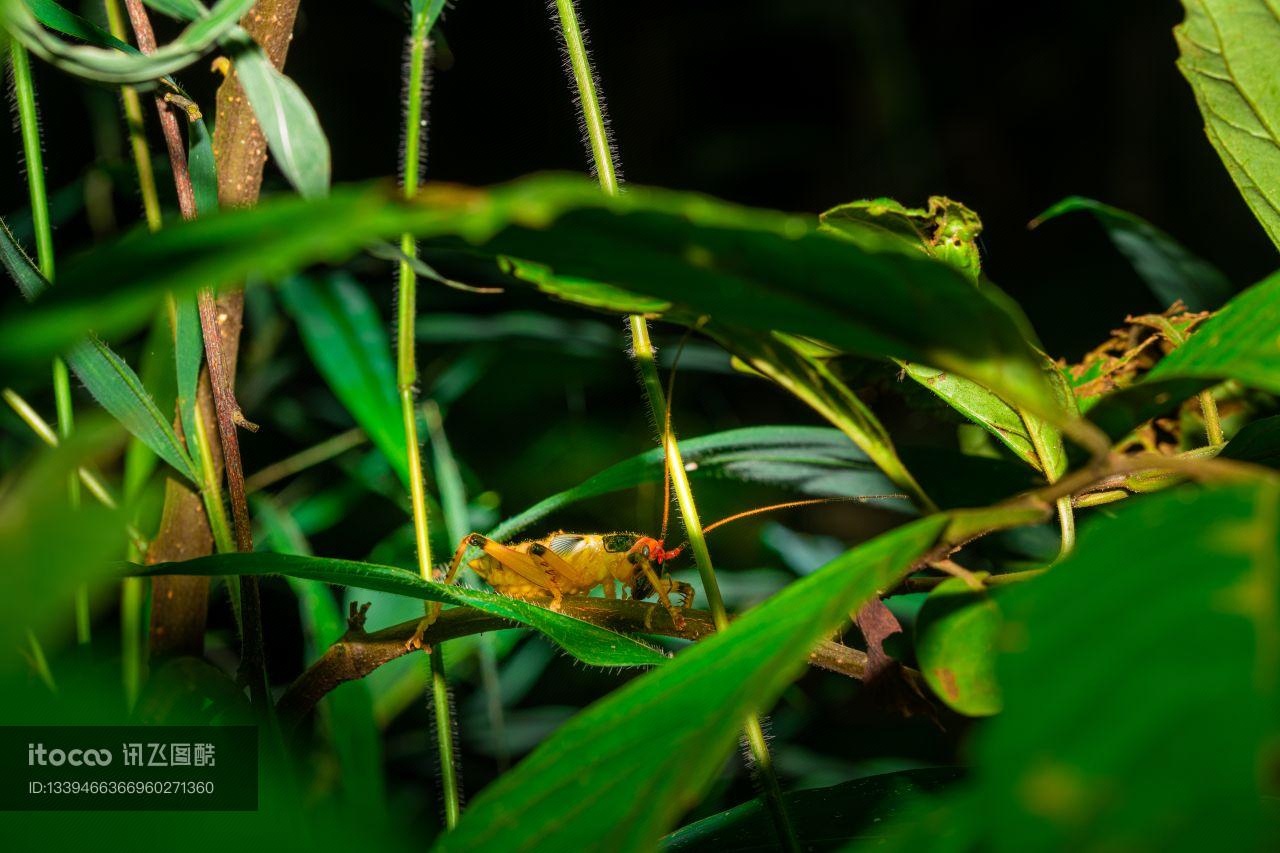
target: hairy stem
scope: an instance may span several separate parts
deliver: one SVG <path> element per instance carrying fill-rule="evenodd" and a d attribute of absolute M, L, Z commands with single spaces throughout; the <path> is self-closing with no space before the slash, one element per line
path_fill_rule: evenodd
<path fill-rule="evenodd" d="M 9 45 L 14 93 L 17 109 L 35 238 L 38 269 L 47 280 L 53 281 L 55 274 L 55 260 L 44 170 L 35 89 L 28 56 L 24 48 L 15 40 Z M 69 372 L 66 364 L 61 357 L 54 357 L 52 365 L 52 382 L 55 400 L 59 435 L 64 439 L 70 437 L 74 421 Z M 81 586 L 76 589 L 74 603 L 77 644 L 85 645 L 91 641 L 90 606 L 87 587 Z M 74 472 L 68 479 L 69 500 L 74 508 L 80 503 L 79 478 Z"/>
<path fill-rule="evenodd" d="M 652 414 L 659 429 L 673 488 L 716 629 L 723 630 L 728 624 L 728 618 L 680 451 L 671 428 L 666 399 L 658 373 L 646 318 L 640 315 L 629 317 L 633 354 L 642 379 Z M 565 49 L 573 77 L 596 176 L 603 191 L 610 196 L 618 193 L 618 178 L 606 119 L 597 89 L 597 84 L 573 0 L 555 0 Z M 744 723 L 744 729 L 766 802 L 773 817 L 779 841 L 784 849 L 798 852 L 799 844 L 784 803 L 767 742 L 757 715 L 751 714 Z"/>
<path fill-rule="evenodd" d="M 417 376 L 415 342 L 417 276 L 409 260 L 416 257 L 417 246 L 413 236 L 407 233 L 401 237 L 401 249 L 406 258 L 400 261 L 398 273 L 397 326 L 397 382 L 405 435 L 414 532 L 420 577 L 432 581 L 432 569 L 425 475 L 422 463 L 415 402 Z M 429 4 L 423 3 L 414 11 L 411 18 L 408 51 L 408 76 L 406 81 L 402 192 L 405 198 L 413 198 L 419 190 L 424 138 L 426 93 L 432 17 Z M 460 818 L 460 797 L 454 748 L 454 724 L 441 646 L 429 645 L 431 698 L 433 706 L 446 830 L 452 829 Z M 438 605 L 423 603 L 427 614 L 438 613 Z"/>

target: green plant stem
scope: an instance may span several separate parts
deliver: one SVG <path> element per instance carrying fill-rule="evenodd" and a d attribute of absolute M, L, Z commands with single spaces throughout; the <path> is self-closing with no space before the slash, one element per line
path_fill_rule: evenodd
<path fill-rule="evenodd" d="M 1056 508 L 1060 529 L 1060 549 L 1058 559 L 1063 559 L 1075 549 L 1075 522 L 1073 502 L 1069 494 L 1056 500 Z M 1039 430 L 1035 428 L 1028 413 L 1019 408 L 1019 412 L 1040 464 L 1041 470 L 1049 484 L 1056 482 L 1060 475 L 1051 468 L 1051 456 L 1041 437 Z"/>
<path fill-rule="evenodd" d="M 51 226 L 47 198 L 34 85 L 27 52 L 15 39 L 9 45 L 14 95 L 18 113 L 32 214 L 38 266 L 45 278 L 52 281 L 54 276 L 54 259 Z"/>
<path fill-rule="evenodd" d="M 162 219 L 149 145 L 147 141 L 140 96 L 135 88 L 128 86 L 121 86 L 121 98 L 132 155 L 137 173 L 139 190 L 142 200 L 145 219 L 151 231 L 160 230 Z M 123 41 L 129 38 L 128 31 L 118 0 L 103 0 L 109 30 L 113 36 Z"/>
<path fill-rule="evenodd" d="M 334 458 L 351 449 L 367 442 L 368 438 L 363 429 L 356 427 L 341 433 L 289 457 L 267 466 L 245 479 L 245 494 L 251 494 L 313 466 Z"/>
<path fill-rule="evenodd" d="M 9 46 L 15 101 L 17 105 L 36 246 L 37 264 L 42 275 L 51 282 L 55 274 L 55 264 L 34 83 L 26 50 L 15 39 Z M 64 440 L 71 435 L 74 420 L 69 371 L 62 357 L 55 357 L 52 366 L 53 385 L 59 433 Z M 87 587 L 81 585 L 75 592 L 74 605 L 77 643 L 85 645 L 91 642 L 90 605 Z M 80 504 L 79 478 L 74 472 L 68 479 L 69 499 L 74 508 Z"/>
<path fill-rule="evenodd" d="M 237 550 L 222 497 L 220 483 L 217 473 L 203 418 L 198 417 L 193 419 L 195 428 L 193 437 L 194 450 L 200 466 L 202 487 L 201 491 L 217 553 L 231 553 Z"/>
<path fill-rule="evenodd" d="M 1206 389 L 1198 395 L 1206 430 L 1209 446 L 1218 446 L 1224 444 L 1225 440 L 1216 401 L 1213 396 L 1211 389 Z"/>
<path fill-rule="evenodd" d="M 678 444 L 670 427 L 666 397 L 658 372 L 646 318 L 639 314 L 629 318 L 632 341 L 632 353 L 639 369 L 652 414 L 659 429 L 673 488 L 717 631 L 728 627 L 728 618 Z M 618 193 L 617 170 L 594 74 L 573 0 L 555 0 L 566 52 L 569 59 L 597 179 L 603 191 L 610 196 Z M 799 851 L 799 844 L 785 807 L 766 738 L 758 716 L 752 713 L 744 723 L 744 732 L 781 845 L 786 850 Z"/>
<path fill-rule="evenodd" d="M 401 237 L 401 249 L 406 258 L 399 265 L 397 310 L 397 382 L 405 435 L 414 531 L 420 576 L 425 580 L 433 579 L 425 474 L 422 464 L 415 403 L 417 375 L 415 346 L 416 298 L 417 276 L 408 260 L 417 256 L 416 241 L 407 233 Z M 420 180 L 424 117 L 423 100 L 431 23 L 427 4 L 421 4 L 411 18 L 403 154 L 403 196 L 410 199 L 417 194 Z M 452 829 L 460 818 L 460 800 L 454 749 L 454 725 L 441 648 L 433 647 L 429 650 L 431 691 L 434 713 L 446 830 Z M 438 606 L 424 604 L 426 615 L 438 614 Z"/>

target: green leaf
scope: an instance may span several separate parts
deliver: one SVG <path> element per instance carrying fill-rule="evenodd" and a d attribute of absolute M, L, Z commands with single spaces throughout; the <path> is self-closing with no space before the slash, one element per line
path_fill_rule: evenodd
<path fill-rule="evenodd" d="M 836 844 L 884 837 L 890 817 L 919 811 L 925 804 L 923 796 L 944 790 L 963 776 L 959 767 L 913 769 L 858 778 L 829 787 L 786 792 L 783 797 L 803 850 L 833 850 Z M 683 827 L 663 839 L 662 848 L 667 853 L 731 853 L 763 850 L 763 839 L 772 839 L 775 832 L 771 818 L 763 802 L 757 799 Z"/>
<path fill-rule="evenodd" d="M 96 501 L 85 500 L 78 508 L 70 504 L 67 479 L 119 440 L 118 428 L 105 429 L 105 423 L 78 419 L 75 433 L 56 448 L 39 450 L 28 461 L 7 474 L 5 488 L 0 494 L 0 553 L 4 554 L 7 570 L 0 573 L 0 648 L 7 650 L 0 658 L 0 673 L 11 673 L 15 664 L 28 669 L 14 650 L 28 646 L 27 631 L 41 632 L 50 625 L 61 625 L 55 636 L 68 634 L 73 595 L 82 584 L 100 582 L 112 574 L 111 562 L 123 548 L 125 520 L 120 513 L 106 510 Z M 23 678 L 24 687 L 6 686 L 7 709 L 15 699 L 43 691 L 33 690 L 29 678 Z"/>
<path fill-rule="evenodd" d="M 26 300 L 32 301 L 49 287 L 49 283 L 39 271 L 35 264 L 22 248 L 4 221 L 0 219 L 0 263 L 17 286 Z"/>
<path fill-rule="evenodd" d="M 1092 199 L 1072 195 L 1058 202 L 1033 220 L 1033 227 L 1065 214 L 1081 211 L 1091 213 L 1105 230 L 1117 250 L 1126 257 L 1162 305 L 1167 307 L 1180 300 L 1192 311 L 1215 310 L 1230 298 L 1234 289 L 1224 274 L 1214 266 L 1188 250 L 1166 233 L 1139 216 Z"/>
<path fill-rule="evenodd" d="M 1204 388 L 1224 380 L 1235 380 L 1245 385 L 1275 394 L 1280 393 L 1280 273 L 1276 273 L 1236 296 L 1216 314 L 1205 322 L 1180 346 L 1160 361 L 1142 381 L 1105 397 L 1090 409 L 1088 417 L 1114 438 L 1121 437 L 1144 421 L 1171 409 Z"/>
<path fill-rule="evenodd" d="M 976 383 L 958 376 L 923 365 L 903 362 L 903 368 L 909 376 L 942 399 L 971 421 L 984 428 L 1021 459 L 1037 470 L 1043 469 L 1032 435 L 1032 430 L 1037 431 L 1039 440 L 1050 452 L 1049 475 L 1056 479 L 1066 470 L 1066 458 L 1061 436 L 1051 425 L 1040 419 L 1029 415 L 1025 417 L 993 392 Z"/>
<path fill-rule="evenodd" d="M 322 197 L 329 192 L 331 173 L 329 144 L 313 107 L 296 83 L 275 68 L 260 47 L 242 30 L 238 30 L 221 44 L 234 62 L 238 79 L 248 98 L 264 134 L 275 162 L 293 187 L 304 197 Z"/>
<path fill-rule="evenodd" d="M 440 851 L 481 849 L 651 850 L 662 834 L 703 795 L 734 748 L 744 717 L 767 708 L 803 667 L 808 651 L 876 592 L 893 586 L 937 539 L 946 524 L 946 516 L 930 516 L 894 530 L 852 550 L 738 618 L 728 629 L 694 645 L 668 664 L 631 682 L 572 718 L 519 765 L 490 785 L 469 807 L 458 826 L 439 841 Z M 571 804 L 576 813 L 567 815 L 563 804 Z"/>
<path fill-rule="evenodd" d="M 804 350 L 804 342 L 787 336 L 756 332 L 746 329 L 714 325 L 703 329 L 754 372 L 771 380 L 807 404 L 845 434 L 883 471 L 896 490 L 901 490 L 925 511 L 936 510 L 936 505 L 925 493 L 899 457 L 887 431 L 871 411 L 829 368 L 822 359 Z"/>
<path fill-rule="evenodd" d="M 200 118 L 188 123 L 188 168 L 197 209 L 199 215 L 206 216 L 216 212 L 219 207 L 217 170 L 211 135 L 204 120 Z"/>
<path fill-rule="evenodd" d="M 91 335 L 73 346 L 65 353 L 68 364 L 100 405 L 154 452 L 194 483 L 198 481 L 195 469 L 185 449 L 133 370 L 102 341 Z M 0 222 L 0 258 L 28 301 L 50 286 L 12 238 L 11 233 Z"/>
<path fill-rule="evenodd" d="M 231 553 L 172 563 L 163 563 L 147 567 L 144 573 L 148 575 L 165 574 L 206 576 L 225 575 L 280 575 L 396 594 L 427 601 L 466 606 L 534 628 L 587 664 L 608 667 L 652 666 L 666 660 L 660 652 L 632 638 L 522 600 L 452 585 L 426 581 L 414 573 L 394 567 L 338 559 L 280 554 L 237 554 Z"/>
<path fill-rule="evenodd" d="M 382 318 L 373 302 L 354 279 L 344 273 L 335 273 L 318 280 L 300 276 L 289 279 L 280 287 L 282 301 L 298 325 L 308 352 L 330 388 L 391 464 L 403 482 L 408 483 L 408 463 L 394 371 L 390 355 L 392 349 Z"/>
<path fill-rule="evenodd" d="M 66 355 L 67 362 L 80 380 L 102 407 L 161 458 L 193 483 L 200 483 L 195 467 L 166 417 L 161 413 L 133 370 L 103 342 L 93 336 L 70 348 Z"/>
<path fill-rule="evenodd" d="M 1275 85 L 1275 57 L 1280 50 L 1280 17 L 1272 0 L 1183 0 L 1187 17 L 1174 31 L 1180 53 L 1178 67 L 1191 85 L 1204 120 L 1207 135 L 1248 204 L 1271 239 L 1280 247 L 1280 94 Z"/>
<path fill-rule="evenodd" d="M 692 324 L 709 315 L 715 323 L 815 338 L 843 351 L 873 357 L 895 357 L 927 363 L 981 382 L 1008 400 L 1053 420 L 1064 417 L 1034 352 L 1023 337 L 1023 322 L 966 282 L 961 274 L 930 258 L 889 249 L 874 252 L 817 231 L 810 219 L 736 207 L 695 195 L 637 188 L 613 199 L 583 180 L 544 175 L 481 192 L 445 186 L 427 187 L 414 205 L 394 200 L 386 189 L 349 190 L 310 205 L 281 199 L 247 210 L 228 211 L 146 236 L 132 235 L 67 261 L 60 277 L 73 297 L 51 299 L 39 310 L 0 323 L 0 360 L 28 359 L 71 336 L 79 324 L 96 326 L 103 335 L 136 327 L 159 291 L 243 280 L 249 271 L 270 281 L 322 260 L 341 260 L 372 242 L 406 232 L 422 237 L 457 235 L 487 251 L 527 261 L 516 270 L 527 276 L 531 263 L 554 273 L 538 286 L 557 297 L 612 311 L 666 312 L 672 320 Z M 111 292 L 107 299 L 89 301 L 102 290 Z"/>
<path fill-rule="evenodd" d="M 995 646 L 1001 623 L 1000 610 L 984 590 L 972 590 L 960 577 L 945 581 L 931 592 L 920 611 L 916 625 L 915 649 L 921 672 L 934 693 L 953 709 L 968 716 L 986 716 L 997 713 L 1001 707 L 999 686 L 995 674 Z"/>
<path fill-rule="evenodd" d="M 251 9 L 256 0 L 220 0 L 209 13 L 183 30 L 174 41 L 161 46 L 153 53 L 145 56 L 131 48 L 127 49 L 96 27 L 90 27 L 48 0 L 36 3 L 13 2 L 4 7 L 5 24 L 9 32 L 33 54 L 61 69 L 79 77 L 105 83 L 125 84 L 150 82 L 182 69 L 195 62 L 216 43 L 235 28 L 240 18 Z M 74 45 L 54 36 L 45 26 L 58 30 L 67 29 L 72 35 L 90 42 L 86 45 Z"/>
<path fill-rule="evenodd" d="M 998 670 L 1005 710 L 982 728 L 974 745 L 975 775 L 971 785 L 947 799 L 946 807 L 904 832 L 894 849 L 916 850 L 925 838 L 932 848 L 948 837 L 969 840 L 966 849 L 1038 850 L 1069 849 L 1267 849 L 1275 839 L 1276 744 L 1280 731 L 1280 630 L 1280 485 L 1271 479 L 1258 484 L 1211 488 L 1186 487 L 1124 503 L 1112 518 L 1099 517 L 1083 528 L 1076 552 L 1044 576 L 1000 591 L 1006 626 Z"/>
<path fill-rule="evenodd" d="M 379 731 L 374 715 L 372 694 L 367 680 L 359 679 L 338 686 L 321 700 L 319 710 L 341 770 L 342 790 L 350 805 L 368 820 L 386 824 L 386 796 Z M 297 598 L 309 663 L 318 660 L 332 644 L 345 634 L 347 625 L 328 583 L 289 577 L 289 585 Z M 256 518 L 265 527 L 267 541 L 275 552 L 311 556 L 310 547 L 293 517 L 270 499 L 255 495 L 252 499 Z"/>
<path fill-rule="evenodd" d="M 894 488 L 842 433 L 834 429 L 798 426 L 762 426 L 730 430 L 679 442 L 681 453 L 691 477 L 721 478 L 781 486 L 809 495 L 847 497 L 887 494 Z M 662 448 L 655 448 L 602 471 L 577 486 L 551 496 L 497 526 L 489 536 L 503 542 L 556 511 L 583 500 L 662 479 L 664 459 Z"/>
<path fill-rule="evenodd" d="M 1280 469 L 1280 416 L 1272 416 L 1248 423 L 1230 440 L 1220 453 L 1220 457 Z"/>

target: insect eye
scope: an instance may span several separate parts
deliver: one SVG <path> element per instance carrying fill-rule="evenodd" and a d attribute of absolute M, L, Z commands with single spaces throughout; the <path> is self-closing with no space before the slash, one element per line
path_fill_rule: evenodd
<path fill-rule="evenodd" d="M 603 546 L 606 552 L 613 553 L 619 553 L 628 551 L 635 543 L 637 537 L 625 534 L 612 534 L 603 537 Z"/>

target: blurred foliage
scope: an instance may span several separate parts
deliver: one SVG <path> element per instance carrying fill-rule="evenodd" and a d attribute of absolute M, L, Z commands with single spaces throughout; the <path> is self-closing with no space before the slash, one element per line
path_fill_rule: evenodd
<path fill-rule="evenodd" d="M 1043 278 L 1004 283 L 984 244 L 1045 205 L 1045 198 L 976 210 L 941 195 L 916 208 L 889 198 L 845 202 L 821 215 L 783 213 L 691 192 L 636 186 L 611 199 L 579 176 L 535 174 L 484 188 L 434 183 L 408 202 L 385 183 L 330 183 L 389 171 L 357 153 L 367 137 L 394 153 L 396 133 L 336 119 L 393 91 L 313 85 L 321 58 L 357 80 L 373 66 L 397 68 L 394 46 L 365 50 L 363 26 L 402 24 L 399 3 L 373 4 L 335 44 L 360 47 L 361 63 L 339 63 L 306 26 L 334 12 L 303 9 L 294 83 L 236 23 L 247 3 L 152 0 L 165 45 L 148 57 L 106 34 L 99 4 L 0 3 L 15 51 L 31 51 L 45 127 L 19 116 L 19 134 L 44 146 L 53 187 L 44 211 L 7 201 L 0 260 L 13 283 L 0 323 L 6 407 L 0 414 L 0 680 L 2 724 L 232 724 L 255 720 L 241 677 L 238 578 L 261 578 L 268 680 L 276 699 L 316 674 L 339 674 L 300 719 L 261 720 L 260 811 L 248 814 L 6 813 L 0 826 L 22 849 L 108 843 L 131 849 L 225 850 L 236 843 L 314 849 L 765 849 L 781 842 L 756 768 L 729 760 L 747 715 L 764 712 L 785 808 L 804 849 L 1271 849 L 1280 837 L 1276 745 L 1280 729 L 1280 486 L 1280 277 L 1241 277 L 1237 258 L 1200 232 L 1174 236 L 1139 214 L 1077 195 L 1049 207 L 1036 221 L 1087 211 L 1132 267 L 1109 303 L 1088 289 L 1115 281 L 1102 235 L 1091 251 L 1043 252 Z M 637 531 L 680 544 L 682 519 L 664 526 L 665 460 L 629 363 L 622 315 L 651 320 L 681 450 L 705 523 L 778 504 L 710 534 L 731 623 L 719 633 L 695 610 L 683 632 L 632 601 L 599 601 L 573 615 L 493 593 L 466 567 L 472 531 L 512 544 L 560 531 Z M 1266 0 L 1185 0 L 1178 61 L 1230 180 L 1273 241 L 1277 231 L 1275 18 Z M 205 492 L 195 512 L 218 507 L 221 491 L 188 445 L 209 414 L 195 292 L 247 284 L 235 391 L 260 433 L 243 439 L 257 551 L 153 563 L 146 545 L 173 531 L 178 480 Z M 949 155 L 924 143 L 925 95 L 904 47 L 916 22 L 894 5 L 804 3 L 752 11 L 788 41 L 852 34 L 884 110 L 841 109 L 911 153 L 910 193 Z M 167 186 L 164 228 L 152 233 L 120 216 L 140 189 L 105 94 L 124 81 L 197 102 L 206 118 L 183 119 L 199 219 L 179 224 Z M 272 153 L 268 195 L 254 208 L 217 211 L 213 95 L 197 70 L 215 48 L 231 60 Z M 425 600 L 507 627 L 440 643 L 461 777 L 476 796 L 451 834 L 442 834 L 437 732 L 425 655 L 402 653 Z M 821 192 L 795 187 L 817 211 L 851 195 L 838 155 L 762 125 L 686 146 L 706 184 L 662 174 L 657 182 L 706 187 L 773 157 L 822 163 Z M 203 656 L 146 659 L 152 577 L 210 578 Z M 417 319 L 418 409 L 402 413 L 393 362 L 392 238 L 419 238 Z M 415 416 L 424 446 L 431 553 L 464 566 L 455 587 L 419 577 L 408 489 L 415 473 L 404 437 Z M 467 1 L 435 26 L 433 72 L 480 55 Z M 544 143 L 527 130 L 572 117 L 558 89 L 559 112 L 505 122 L 515 164 Z M 462 138 L 488 157 L 477 182 L 512 174 L 486 153 L 493 140 L 445 124 L 431 134 L 451 153 Z M 706 9 L 653 9 L 665 45 L 705 26 Z M 74 428 L 56 404 L 48 364 L 61 353 L 76 373 Z M 56 225 L 57 279 L 48 282 L 30 256 Z M 830 52 L 812 51 L 801 64 L 814 87 L 831 84 Z M 688 558 L 655 569 L 707 593 Z M 81 95 L 97 102 L 88 132 L 66 130 Z M 74 601 L 88 601 L 92 641 L 76 643 Z M 534 588 L 558 570 L 525 544 Z M 1059 272 L 1098 269 L 1078 290 L 1049 284 Z M 1081 519 L 1078 543 L 1061 542 L 1054 513 Z M 1039 233 L 1079 237 L 1068 217 Z M 623 138 L 657 141 L 623 117 Z M 1098 342 L 1087 358 L 1055 342 Z M 443 115 L 458 96 L 442 72 Z M 444 4 L 414 2 L 434 23 Z M 734 84 L 770 110 L 748 78 Z"/>

